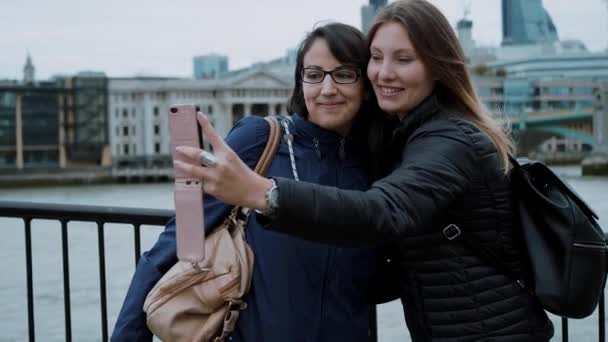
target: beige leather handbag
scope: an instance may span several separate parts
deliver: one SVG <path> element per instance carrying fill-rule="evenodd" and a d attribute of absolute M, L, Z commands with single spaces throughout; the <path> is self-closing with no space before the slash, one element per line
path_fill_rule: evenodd
<path fill-rule="evenodd" d="M 254 254 L 245 239 L 245 226 L 250 209 L 235 207 L 230 214 L 205 240 L 205 260 L 197 264 L 179 260 L 158 282 L 147 296 L 143 309 L 147 315 L 147 325 L 154 334 L 164 341 L 223 341 L 233 331 L 240 312 L 247 304 L 241 299 L 248 291 L 250 287 L 254 262 Z M 280 142 L 281 130 L 278 121 L 275 117 L 265 117 L 270 126 L 269 140 L 255 169 L 256 173 L 264 175 L 269 167 Z"/>

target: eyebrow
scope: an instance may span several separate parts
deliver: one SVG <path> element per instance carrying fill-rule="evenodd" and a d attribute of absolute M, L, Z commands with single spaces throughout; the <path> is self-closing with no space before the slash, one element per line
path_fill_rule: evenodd
<path fill-rule="evenodd" d="M 398 49 L 391 52 L 394 54 L 404 53 L 409 54 L 416 55 L 415 51 L 412 49 L 404 48 L 402 49 Z M 379 52 L 381 52 L 381 49 L 373 46 L 370 48 L 373 52 L 375 50 Z"/>
<path fill-rule="evenodd" d="M 355 69 L 359 68 L 355 65 L 342 64 L 337 67 L 331 70 L 327 70 L 330 71 L 346 69 Z M 312 68 L 325 71 L 326 70 L 320 67 L 321 66 L 313 65 L 305 65 L 301 68 Z"/>

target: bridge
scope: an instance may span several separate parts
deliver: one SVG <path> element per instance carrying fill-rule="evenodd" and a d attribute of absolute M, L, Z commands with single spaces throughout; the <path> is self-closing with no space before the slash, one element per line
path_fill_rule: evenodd
<path fill-rule="evenodd" d="M 546 161 L 583 162 L 583 173 L 593 173 L 608 174 L 608 82 L 602 82 L 594 86 L 592 93 L 583 96 L 574 94 L 564 95 L 543 95 L 530 103 L 537 108 L 525 108 L 517 107 L 518 101 L 513 102 L 513 111 L 507 106 L 504 110 L 517 142 L 519 154 L 526 154 L 538 159 L 545 159 Z M 504 97 L 500 96 L 485 98 L 485 102 L 505 104 Z M 588 168 L 592 164 L 604 166 Z M 560 107 L 564 109 L 555 109 Z"/>
<path fill-rule="evenodd" d="M 513 131 L 519 131 L 532 130 L 546 132 L 558 135 L 565 138 L 572 138 L 589 145 L 593 145 L 594 141 L 593 132 L 593 113 L 592 108 L 585 108 L 584 110 L 568 111 L 541 112 L 537 113 L 524 113 L 518 117 L 511 117 L 511 123 Z"/>

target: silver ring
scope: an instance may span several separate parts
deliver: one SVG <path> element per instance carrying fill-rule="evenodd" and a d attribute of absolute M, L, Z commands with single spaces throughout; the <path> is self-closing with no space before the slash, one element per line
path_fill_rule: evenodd
<path fill-rule="evenodd" d="M 217 163 L 217 157 L 213 154 L 212 153 L 205 150 L 200 151 L 199 159 L 201 164 L 202 165 L 206 167 L 213 167 L 218 164 Z"/>

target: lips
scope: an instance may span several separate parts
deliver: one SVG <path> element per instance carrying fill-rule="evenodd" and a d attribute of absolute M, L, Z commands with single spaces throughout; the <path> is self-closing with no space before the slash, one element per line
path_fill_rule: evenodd
<path fill-rule="evenodd" d="M 318 103 L 320 106 L 333 107 L 344 104 L 344 102 L 325 102 L 321 103 Z"/>
<path fill-rule="evenodd" d="M 384 97 L 391 97 L 396 95 L 404 91 L 404 88 L 395 87 L 383 86 L 377 85 L 376 88 L 378 91 L 379 95 L 383 96 Z"/>

